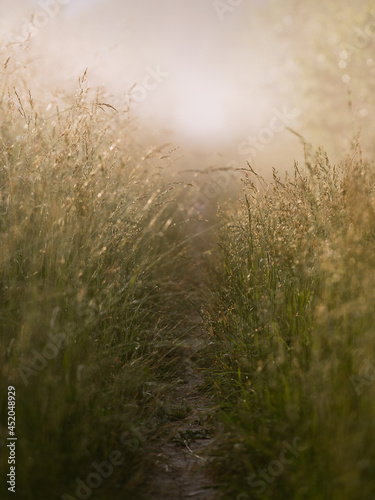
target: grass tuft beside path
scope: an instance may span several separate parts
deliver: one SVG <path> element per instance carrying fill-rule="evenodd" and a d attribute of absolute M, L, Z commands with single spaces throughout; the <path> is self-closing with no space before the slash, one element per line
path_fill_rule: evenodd
<path fill-rule="evenodd" d="M 212 384 L 226 429 L 217 452 L 217 460 L 231 492 L 231 497 L 243 500 L 260 498 L 355 500 L 373 498 L 375 494 L 375 453 L 371 444 L 375 439 L 375 353 L 374 307 L 375 291 L 375 175 L 373 166 L 362 161 L 359 145 L 355 146 L 351 155 L 341 165 L 332 165 L 322 150 L 308 160 L 305 169 L 295 166 L 294 174 L 280 178 L 276 171 L 268 184 L 250 168 L 244 182 L 244 198 L 239 208 L 228 205 L 221 209 L 222 227 L 220 241 L 223 275 L 219 281 L 215 304 L 207 313 L 207 324 L 213 340 L 210 356 L 214 367 L 211 371 Z"/>

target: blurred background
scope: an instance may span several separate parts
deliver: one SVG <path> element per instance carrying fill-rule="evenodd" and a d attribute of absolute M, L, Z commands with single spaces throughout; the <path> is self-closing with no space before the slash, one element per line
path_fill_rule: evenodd
<path fill-rule="evenodd" d="M 354 136 L 360 132 L 365 155 L 374 153 L 372 117 L 375 101 L 373 90 L 375 75 L 375 0 L 356 2 L 352 0 L 317 2 L 289 0 L 60 0 L 0 0 L 0 37 L 4 62 L 11 56 L 7 71 L 22 72 L 34 97 L 49 109 L 56 103 L 60 95 L 77 87 L 78 78 L 87 68 L 90 87 L 103 87 L 108 94 L 107 101 L 121 111 L 129 109 L 139 131 L 139 140 L 155 145 L 170 142 L 173 147 L 178 146 L 182 164 L 196 168 L 231 165 L 244 167 L 249 160 L 253 167 L 267 176 L 273 166 L 281 172 L 290 169 L 295 161 L 304 162 L 304 140 L 315 148 L 322 146 L 336 162 L 345 155 Z"/>

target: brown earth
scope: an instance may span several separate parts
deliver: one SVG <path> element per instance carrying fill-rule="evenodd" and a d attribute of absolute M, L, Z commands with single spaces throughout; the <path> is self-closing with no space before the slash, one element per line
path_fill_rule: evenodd
<path fill-rule="evenodd" d="M 208 448 L 213 444 L 215 429 L 213 422 L 213 404 L 209 395 L 205 394 L 202 390 L 205 384 L 205 379 L 195 361 L 198 357 L 204 343 L 204 333 L 197 322 L 196 329 L 183 341 L 182 350 L 181 383 L 173 389 L 164 403 L 170 407 L 169 413 L 172 417 L 163 434 L 155 444 L 155 455 L 154 470 L 149 478 L 147 490 L 147 498 L 154 500 L 178 500 L 182 499 L 209 500 L 222 498 L 219 492 L 215 487 L 214 479 L 210 472 L 210 466 L 211 460 L 207 453 Z"/>

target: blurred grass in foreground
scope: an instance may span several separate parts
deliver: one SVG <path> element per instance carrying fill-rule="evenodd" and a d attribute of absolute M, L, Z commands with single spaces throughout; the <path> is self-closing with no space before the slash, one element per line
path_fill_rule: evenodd
<path fill-rule="evenodd" d="M 295 167 L 294 174 L 281 179 L 275 171 L 272 183 L 267 184 L 250 168 L 244 182 L 244 200 L 235 214 L 232 204 L 222 208 L 221 245 L 224 271 L 216 297 L 216 303 L 207 314 L 207 324 L 215 341 L 210 353 L 214 366 L 211 376 L 226 430 L 217 452 L 226 480 L 237 499 L 269 498 L 351 500 L 367 499 L 375 497 L 375 451 L 372 444 L 375 440 L 375 339 L 374 320 L 375 286 L 375 167 L 364 162 L 356 140 L 352 155 L 342 164 L 333 167 L 322 150 L 306 161 L 306 168 Z M 295 443 L 300 451 L 282 451 Z"/>
<path fill-rule="evenodd" d="M 186 216 L 183 202 L 178 201 L 187 193 L 162 171 L 167 165 L 160 151 L 139 152 L 126 116 L 117 113 L 99 92 L 89 91 L 85 75 L 80 79 L 77 94 L 44 113 L 18 78 L 15 83 L 4 77 L 0 89 L 0 293 L 2 390 L 1 395 L 1 474 L 4 479 L 9 471 L 6 443 L 6 386 L 16 387 L 16 429 L 17 443 L 16 496 L 23 499 L 60 498 L 65 492 L 74 495 L 77 476 L 84 480 L 92 470 L 91 463 L 105 461 L 113 450 L 121 450 L 126 461 L 121 468 L 120 494 L 128 493 L 143 479 L 132 467 L 143 460 L 142 443 L 149 436 L 145 430 L 135 436 L 131 430 L 145 424 L 151 419 L 154 403 L 141 404 L 147 384 L 152 384 L 156 403 L 160 384 L 173 373 L 174 354 L 171 339 L 175 334 L 176 317 L 184 306 L 186 290 L 179 286 L 179 267 L 186 243 L 180 232 Z M 120 437 L 127 432 L 127 438 L 120 444 Z"/>

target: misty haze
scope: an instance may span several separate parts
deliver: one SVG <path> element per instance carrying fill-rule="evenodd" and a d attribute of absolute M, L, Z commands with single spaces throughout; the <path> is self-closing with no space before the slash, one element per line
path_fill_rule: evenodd
<path fill-rule="evenodd" d="M 375 440 L 375 340 L 374 323 L 375 259 L 374 85 L 375 71 L 375 2 L 291 0 L 0 0 L 0 351 L 2 383 L 0 433 L 1 497 L 24 500 L 81 499 L 294 499 L 367 500 L 375 497 L 375 453 L 370 444 Z"/>

